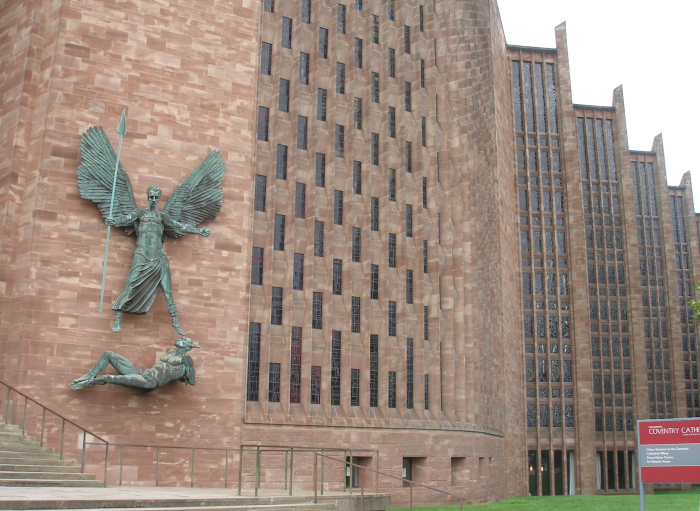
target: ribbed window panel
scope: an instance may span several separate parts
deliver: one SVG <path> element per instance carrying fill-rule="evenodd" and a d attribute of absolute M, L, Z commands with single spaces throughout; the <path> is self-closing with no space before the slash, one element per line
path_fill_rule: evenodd
<path fill-rule="evenodd" d="M 360 297 L 352 297 L 351 302 L 351 333 L 360 333 Z"/>
<path fill-rule="evenodd" d="M 290 367 L 290 403 L 296 404 L 301 402 L 301 374 L 302 352 L 302 327 L 292 327 Z"/>
<path fill-rule="evenodd" d="M 251 323 L 249 325 L 248 359 L 247 378 L 247 392 L 246 401 L 259 401 L 259 378 L 261 323 Z"/>
<path fill-rule="evenodd" d="M 369 397 L 370 407 L 378 407 L 378 373 L 379 369 L 378 358 L 378 336 L 373 334 L 370 337 L 370 388 Z"/>
<path fill-rule="evenodd" d="M 302 0 L 301 11 L 301 19 L 302 23 L 311 24 L 311 0 Z"/>
<path fill-rule="evenodd" d="M 388 135 L 391 139 L 396 137 L 396 115 L 394 107 L 388 106 Z"/>
<path fill-rule="evenodd" d="M 266 184 L 267 176 L 257 175 L 256 174 L 255 181 L 254 211 L 264 212 L 266 204 Z"/>
<path fill-rule="evenodd" d="M 361 229 L 353 226 L 352 235 L 352 262 L 361 262 Z"/>
<path fill-rule="evenodd" d="M 285 216 L 283 215 L 276 214 L 274 220 L 273 250 L 284 251 L 285 225 Z"/>
<path fill-rule="evenodd" d="M 272 43 L 262 42 L 261 57 L 261 63 L 260 70 L 261 74 L 266 75 L 271 75 L 272 51 Z"/>
<path fill-rule="evenodd" d="M 389 77 L 394 78 L 395 78 L 396 62 L 395 49 L 389 47 L 388 52 L 388 73 Z"/>
<path fill-rule="evenodd" d="M 362 46 L 363 40 L 355 37 L 354 42 L 354 68 L 362 69 L 363 64 L 362 63 L 362 56 L 363 48 Z"/>
<path fill-rule="evenodd" d="M 323 257 L 324 251 L 324 222 L 320 221 L 315 221 L 314 232 L 314 256 L 319 257 Z"/>
<path fill-rule="evenodd" d="M 396 201 L 396 173 L 395 169 L 389 168 L 388 193 L 388 201 Z"/>
<path fill-rule="evenodd" d="M 278 287 L 273 287 L 271 297 L 271 325 L 282 325 L 282 318 L 283 296 L 283 292 L 282 288 Z"/>
<path fill-rule="evenodd" d="M 298 253 L 294 253 L 293 279 L 293 290 L 303 290 L 304 278 L 304 254 Z"/>
<path fill-rule="evenodd" d="M 307 148 L 307 136 L 308 118 L 304 116 L 298 116 L 297 129 L 297 149 L 306 150 Z"/>
<path fill-rule="evenodd" d="M 328 59 L 328 29 L 320 27 L 319 30 L 319 58 Z"/>
<path fill-rule="evenodd" d="M 346 34 L 346 6 L 338 3 L 337 10 L 337 34 Z"/>
<path fill-rule="evenodd" d="M 410 112 L 411 112 L 412 107 L 411 96 L 411 83 L 409 82 L 405 82 L 404 95 L 405 93 L 405 111 Z"/>
<path fill-rule="evenodd" d="M 371 231 L 378 231 L 379 223 L 379 199 L 375 197 L 371 197 Z"/>
<path fill-rule="evenodd" d="M 306 189 L 306 185 L 303 183 L 296 183 L 295 192 L 295 218 L 305 218 L 305 209 Z"/>
<path fill-rule="evenodd" d="M 310 57 L 308 53 L 300 52 L 299 69 L 299 83 L 303 85 L 309 85 L 309 75 Z"/>
<path fill-rule="evenodd" d="M 262 285 L 263 281 L 263 264 L 264 260 L 263 256 L 264 252 L 263 248 L 259 247 L 253 247 L 252 251 L 251 272 L 251 285 Z"/>
<path fill-rule="evenodd" d="M 389 300 L 388 321 L 388 334 L 391 338 L 396 336 L 396 302 L 390 301 Z"/>
<path fill-rule="evenodd" d="M 379 17 L 376 15 L 372 15 L 372 43 L 374 44 L 378 44 L 379 42 Z"/>
<path fill-rule="evenodd" d="M 406 409 L 413 409 L 414 394 L 413 389 L 414 364 L 413 359 L 413 338 L 407 338 L 406 341 Z"/>
<path fill-rule="evenodd" d="M 276 179 L 285 180 L 287 179 L 287 165 L 288 147 L 284 145 L 279 144 L 277 145 L 276 166 Z"/>
<path fill-rule="evenodd" d="M 353 127 L 356 129 L 362 129 L 362 98 L 354 98 Z"/>
<path fill-rule="evenodd" d="M 404 51 L 407 55 L 411 53 L 411 39 L 410 26 L 405 25 L 404 28 Z"/>
<path fill-rule="evenodd" d="M 335 406 L 340 405 L 341 371 L 341 331 L 332 331 L 331 354 L 331 405 Z"/>
<path fill-rule="evenodd" d="M 345 64 L 337 62 L 336 65 L 336 93 L 341 94 L 345 94 Z"/>
<path fill-rule="evenodd" d="M 343 191 L 337 190 L 334 193 L 334 225 L 343 225 Z"/>
<path fill-rule="evenodd" d="M 389 233 L 388 242 L 388 263 L 389 267 L 396 267 L 396 234 Z"/>
<path fill-rule="evenodd" d="M 290 81 L 285 79 L 280 79 L 279 94 L 279 112 L 289 112 L 289 101 L 290 85 Z"/>
<path fill-rule="evenodd" d="M 315 181 L 315 185 L 319 187 L 325 187 L 325 154 L 316 153 Z"/>
<path fill-rule="evenodd" d="M 283 16 L 282 21 L 282 40 L 281 44 L 282 48 L 292 49 L 292 19 Z"/>
<path fill-rule="evenodd" d="M 268 141 L 269 129 L 269 108 L 260 106 L 258 116 L 258 125 L 257 140 L 262 141 Z"/>
<path fill-rule="evenodd" d="M 312 311 L 312 329 L 322 329 L 323 309 L 323 297 L 322 293 L 318 292 L 313 292 Z"/>
<path fill-rule="evenodd" d="M 371 76 L 371 101 L 374 103 L 379 103 L 379 74 L 372 71 Z"/>
<path fill-rule="evenodd" d="M 333 259 L 333 270 L 332 291 L 334 295 L 342 295 L 342 260 L 338 259 Z"/>
<path fill-rule="evenodd" d="M 344 158 L 344 126 L 336 124 L 335 129 L 335 156 L 337 157 Z"/>
<path fill-rule="evenodd" d="M 378 286 L 379 274 L 378 265 L 373 264 L 370 268 L 370 299 L 377 300 L 378 298 L 378 290 L 379 284 Z"/>
<path fill-rule="evenodd" d="M 327 90 L 320 88 L 317 91 L 317 120 L 326 121 L 327 101 Z"/>

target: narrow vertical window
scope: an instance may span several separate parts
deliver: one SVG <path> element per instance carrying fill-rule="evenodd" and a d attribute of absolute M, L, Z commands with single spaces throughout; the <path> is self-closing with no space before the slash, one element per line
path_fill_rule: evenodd
<path fill-rule="evenodd" d="M 302 23 L 311 24 L 311 0 L 302 0 L 301 13 L 301 19 Z"/>
<path fill-rule="evenodd" d="M 388 408 L 396 409 L 396 372 L 392 371 L 389 371 L 388 378 Z"/>
<path fill-rule="evenodd" d="M 264 11 L 270 13 L 274 13 L 274 0 L 264 0 Z"/>
<path fill-rule="evenodd" d="M 406 300 L 407 304 L 413 304 L 413 270 L 406 270 Z"/>
<path fill-rule="evenodd" d="M 267 398 L 268 403 L 280 403 L 280 365 L 270 362 L 270 376 L 268 379 L 269 384 Z"/>
<path fill-rule="evenodd" d="M 337 62 L 336 65 L 336 93 L 341 94 L 345 94 L 345 64 Z"/>
<path fill-rule="evenodd" d="M 248 364 L 247 379 L 247 392 L 246 401 L 258 401 L 259 397 L 259 378 L 260 350 L 261 324 L 250 322 L 249 327 Z"/>
<path fill-rule="evenodd" d="M 277 147 L 276 173 L 276 179 L 286 180 L 287 176 L 287 163 L 288 147 L 284 145 L 278 144 Z"/>
<path fill-rule="evenodd" d="M 353 227 L 352 232 L 352 262 L 361 262 L 361 229 L 357 227 Z"/>
<path fill-rule="evenodd" d="M 300 52 L 300 58 L 299 63 L 300 61 L 299 72 L 299 83 L 305 85 L 309 85 L 309 65 L 310 61 L 308 53 Z"/>
<path fill-rule="evenodd" d="M 425 63 L 424 59 L 420 59 L 420 70 L 421 88 L 425 88 Z"/>
<path fill-rule="evenodd" d="M 419 28 L 420 32 L 424 32 L 424 9 L 423 5 L 419 5 Z"/>
<path fill-rule="evenodd" d="M 280 79 L 279 94 L 279 112 L 289 112 L 289 101 L 290 85 L 290 81 L 285 79 Z"/>
<path fill-rule="evenodd" d="M 316 164 L 315 181 L 315 185 L 319 187 L 325 187 L 325 155 L 320 153 L 316 153 Z"/>
<path fill-rule="evenodd" d="M 424 374 L 424 408 L 425 410 L 429 410 L 429 376 L 428 374 Z"/>
<path fill-rule="evenodd" d="M 371 334 L 370 337 L 370 390 L 369 397 L 370 407 L 378 407 L 378 369 L 379 371 L 378 362 L 378 335 Z"/>
<path fill-rule="evenodd" d="M 370 272 L 370 299 L 378 300 L 378 281 L 379 277 L 378 272 L 378 265 L 371 265 Z"/>
<path fill-rule="evenodd" d="M 272 43 L 262 42 L 261 59 L 260 72 L 264 75 L 271 75 L 272 48 Z"/>
<path fill-rule="evenodd" d="M 395 78 L 395 49 L 391 48 L 389 48 L 388 59 L 389 57 L 388 64 L 388 73 L 389 77 Z"/>
<path fill-rule="evenodd" d="M 388 199 L 391 201 L 396 201 L 396 174 L 395 169 L 389 168 L 389 182 Z"/>
<path fill-rule="evenodd" d="M 332 291 L 334 295 L 342 295 L 342 260 L 338 259 L 333 259 L 333 286 Z"/>
<path fill-rule="evenodd" d="M 331 362 L 331 405 L 340 405 L 341 368 L 341 331 L 332 331 Z"/>
<path fill-rule="evenodd" d="M 337 30 L 338 34 L 346 34 L 346 6 L 339 3 L 337 11 Z"/>
<path fill-rule="evenodd" d="M 410 54 L 411 52 L 411 43 L 410 30 L 410 26 L 405 25 L 404 28 L 404 50 L 406 54 Z"/>
<path fill-rule="evenodd" d="M 406 204 L 406 236 L 408 237 L 412 237 L 413 233 L 413 224 L 412 205 L 408 204 Z"/>
<path fill-rule="evenodd" d="M 391 337 L 396 337 L 396 302 L 391 301 L 389 302 L 388 329 L 388 335 Z"/>
<path fill-rule="evenodd" d="M 396 121 L 395 108 L 390 106 L 389 105 L 388 110 L 389 121 L 388 126 L 389 130 L 388 135 L 391 138 L 395 138 L 396 134 Z"/>
<path fill-rule="evenodd" d="M 414 396 L 413 389 L 413 338 L 407 338 L 406 341 L 406 400 L 406 405 L 407 409 L 413 409 L 413 400 Z"/>
<path fill-rule="evenodd" d="M 424 340 L 428 341 L 429 339 L 429 310 L 427 306 L 424 306 L 423 314 L 424 318 L 423 324 L 424 328 Z"/>
<path fill-rule="evenodd" d="M 372 165 L 379 165 L 379 135 L 376 133 L 371 133 L 371 157 Z"/>
<path fill-rule="evenodd" d="M 321 381 L 321 366 L 312 366 L 311 369 L 310 404 L 320 404 L 321 401 L 320 397 Z"/>
<path fill-rule="evenodd" d="M 359 369 L 351 369 L 351 389 L 350 406 L 359 406 L 360 380 L 359 373 Z"/>
<path fill-rule="evenodd" d="M 290 366 L 290 403 L 300 403 L 301 377 L 302 345 L 302 327 L 292 327 L 291 349 Z"/>
<path fill-rule="evenodd" d="M 284 251 L 285 225 L 285 216 L 283 215 L 276 214 L 274 221 L 274 231 L 273 250 Z"/>
<path fill-rule="evenodd" d="M 372 71 L 371 78 L 371 101 L 374 103 L 379 103 L 379 74 Z"/>
<path fill-rule="evenodd" d="M 405 168 L 406 172 L 411 173 L 412 171 L 412 143 L 406 140 L 405 145 Z"/>
<path fill-rule="evenodd" d="M 422 145 L 423 147 L 427 147 L 427 141 L 426 122 L 426 118 L 422 116 L 421 121 L 421 137 Z"/>
<path fill-rule="evenodd" d="M 308 118 L 304 116 L 298 116 L 297 131 L 297 149 L 307 150 L 307 134 Z"/>
<path fill-rule="evenodd" d="M 353 124 L 355 129 L 362 129 L 362 98 L 354 98 L 354 107 Z"/>
<path fill-rule="evenodd" d="M 304 274 L 304 254 L 298 253 L 294 253 L 293 279 L 293 290 L 303 290 Z"/>
<path fill-rule="evenodd" d="M 262 141 L 268 141 L 269 127 L 269 108 L 261 106 L 259 108 L 257 140 Z"/>
<path fill-rule="evenodd" d="M 271 300 L 271 325 L 282 325 L 282 305 L 283 291 L 281 287 L 272 287 Z"/>
<path fill-rule="evenodd" d="M 351 310 L 351 331 L 354 333 L 360 333 L 360 297 L 352 297 Z"/>
<path fill-rule="evenodd" d="M 354 67 L 362 70 L 362 52 L 363 48 L 362 46 L 363 40 L 355 37 L 354 42 Z"/>
<path fill-rule="evenodd" d="M 428 178 L 424 177 L 422 178 L 423 192 L 422 196 L 423 200 L 423 207 L 426 208 L 427 206 L 427 179 Z"/>
<path fill-rule="evenodd" d="M 336 124 L 335 129 L 335 156 L 340 158 L 344 158 L 344 126 Z"/>
<path fill-rule="evenodd" d="M 334 193 L 334 225 L 343 225 L 343 191 L 337 190 Z"/>
<path fill-rule="evenodd" d="M 361 162 L 357 161 L 353 161 L 353 193 L 358 195 L 362 193 L 361 187 L 362 181 L 361 166 Z"/>
<path fill-rule="evenodd" d="M 378 231 L 379 215 L 379 202 L 378 198 L 371 197 L 371 231 Z"/>
<path fill-rule="evenodd" d="M 376 15 L 372 15 L 372 43 L 374 44 L 378 44 L 379 42 L 379 17 Z"/>
<path fill-rule="evenodd" d="M 292 49 L 292 20 L 289 18 L 283 16 L 282 23 L 282 48 Z"/>
<path fill-rule="evenodd" d="M 390 232 L 388 240 L 388 263 L 389 267 L 394 268 L 396 267 L 396 234 L 391 234 Z"/>
<path fill-rule="evenodd" d="M 319 257 L 323 257 L 324 241 L 324 222 L 320 221 L 315 221 L 314 232 L 314 256 Z"/>
<path fill-rule="evenodd" d="M 253 247 L 252 256 L 251 285 L 262 285 L 263 275 L 263 248 L 257 247 Z"/>
<path fill-rule="evenodd" d="M 363 10 L 363 4 L 362 0 L 355 0 L 355 6 L 356 10 L 361 11 Z"/>
<path fill-rule="evenodd" d="M 327 99 L 327 90 L 319 87 L 317 97 L 317 120 L 326 121 Z"/>
<path fill-rule="evenodd" d="M 322 293 L 318 292 L 313 292 L 312 313 L 312 329 L 322 329 L 322 323 L 323 301 L 323 297 Z"/>
<path fill-rule="evenodd" d="M 409 82 L 405 82 L 405 111 L 410 112 L 411 112 L 412 107 L 411 98 L 411 83 Z"/>
<path fill-rule="evenodd" d="M 328 29 L 320 27 L 319 30 L 319 58 L 328 59 Z"/>
<path fill-rule="evenodd" d="M 390 21 L 394 21 L 395 19 L 395 0 L 388 0 L 388 17 Z"/>
<path fill-rule="evenodd" d="M 423 240 L 423 266 L 424 274 L 428 274 L 428 244 L 427 240 Z"/>
<path fill-rule="evenodd" d="M 255 190 L 254 207 L 255 211 L 259 211 L 264 212 L 266 203 L 266 176 L 256 175 L 255 184 Z"/>
<path fill-rule="evenodd" d="M 305 199 L 306 185 L 303 183 L 296 183 L 295 198 L 295 218 L 305 218 Z"/>

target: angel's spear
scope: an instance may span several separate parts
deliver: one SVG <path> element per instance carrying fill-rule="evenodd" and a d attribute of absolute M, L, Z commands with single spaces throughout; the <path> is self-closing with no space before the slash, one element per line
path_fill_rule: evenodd
<path fill-rule="evenodd" d="M 113 208 L 118 171 L 122 140 L 122 136 L 126 134 L 125 123 L 125 109 L 124 109 L 116 132 L 119 134 L 119 141 L 113 182 L 110 205 L 109 216 L 110 220 L 112 218 Z M 108 225 L 105 253 L 103 268 L 102 283 L 99 309 L 99 313 L 102 313 L 102 309 L 104 293 L 107 262 L 111 226 Z"/>

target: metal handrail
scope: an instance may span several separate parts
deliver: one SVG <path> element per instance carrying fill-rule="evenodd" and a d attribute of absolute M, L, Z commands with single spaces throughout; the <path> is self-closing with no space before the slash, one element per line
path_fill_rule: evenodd
<path fill-rule="evenodd" d="M 61 428 L 60 459 L 63 460 L 63 452 L 65 429 L 66 422 L 83 431 L 81 465 L 81 473 L 84 473 L 85 465 L 85 451 L 87 445 L 101 445 L 86 442 L 88 434 L 102 442 L 105 447 L 104 476 L 104 487 L 107 487 L 107 470 L 109 442 L 106 440 L 51 409 L 43 405 L 15 388 L 0 380 L 0 385 L 6 387 L 7 391 L 5 409 L 5 424 L 9 424 L 9 413 L 10 399 L 12 392 L 24 398 L 24 402 L 22 424 L 22 435 L 24 438 L 26 429 L 27 407 L 29 401 L 42 408 L 42 422 L 40 438 L 40 447 L 44 447 L 44 433 L 46 418 L 46 411 L 54 415 L 62 420 Z"/>
<path fill-rule="evenodd" d="M 409 509 L 412 511 L 413 507 L 412 501 L 413 485 L 418 486 L 432 490 L 444 494 L 459 498 L 460 500 L 460 511 L 463 511 L 463 501 L 464 497 L 450 492 L 412 481 L 383 472 L 325 455 L 314 451 L 314 463 L 313 474 L 314 482 L 313 486 L 314 490 L 314 504 L 318 503 L 317 484 L 317 476 L 318 456 L 342 463 L 347 466 L 357 467 L 361 470 L 360 486 L 361 494 L 360 511 L 364 511 L 364 471 L 368 470 L 377 474 L 394 479 L 401 480 L 404 484 L 408 483 L 409 487 Z M 378 483 L 375 489 L 375 494 L 378 494 Z"/>

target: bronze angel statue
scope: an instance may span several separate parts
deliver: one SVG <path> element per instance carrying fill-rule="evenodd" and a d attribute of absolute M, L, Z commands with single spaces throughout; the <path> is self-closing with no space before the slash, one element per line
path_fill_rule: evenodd
<path fill-rule="evenodd" d="M 219 151 L 212 151 L 176 188 L 162 212 L 157 210 L 161 190 L 156 185 L 147 188 L 148 208 L 142 209 L 137 208 L 128 176 L 119 162 L 114 193 L 113 213 L 110 218 L 110 206 L 117 157 L 102 128 L 92 127 L 83 134 L 81 142 L 81 163 L 78 169 L 78 182 L 82 198 L 95 202 L 109 226 L 124 227 L 128 235 L 136 233 L 136 244 L 131 267 L 124 290 L 112 307 L 117 313 L 112 331 L 120 332 L 123 314 L 146 314 L 154 302 L 159 286 L 163 290 L 173 327 L 180 335 L 184 335 L 179 323 L 176 306 L 172 296 L 170 270 L 167 256 L 163 248 L 163 243 L 168 237 L 179 238 L 191 233 L 209 236 L 210 230 L 197 227 L 203 220 L 214 220 L 222 207 L 223 197 L 221 185 L 225 172 L 225 166 Z"/>

